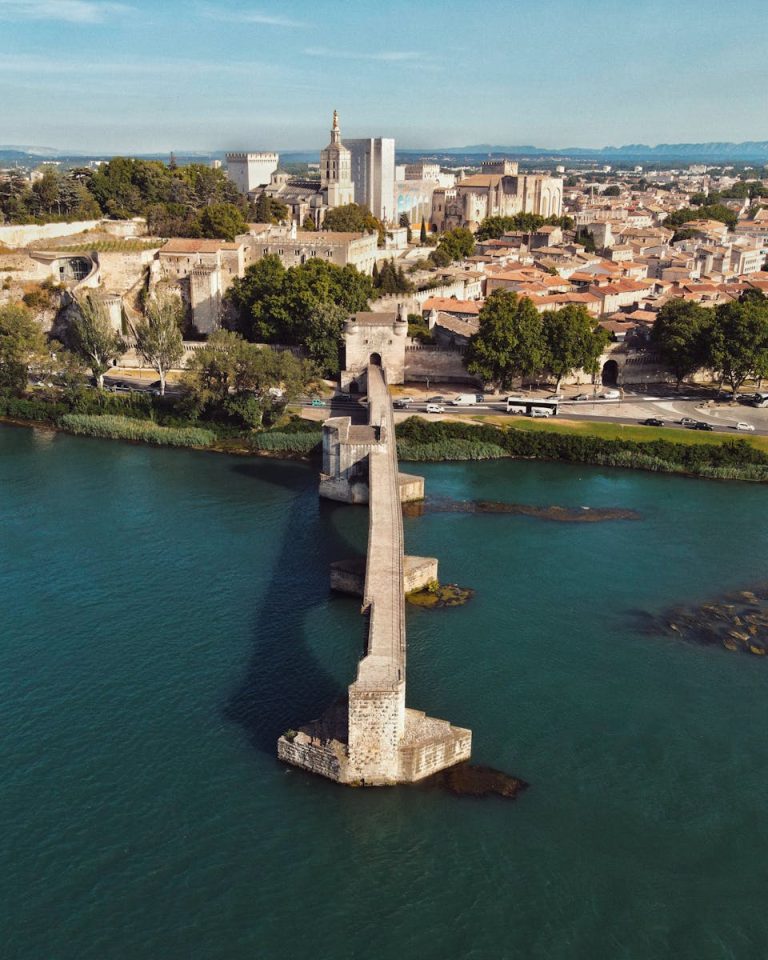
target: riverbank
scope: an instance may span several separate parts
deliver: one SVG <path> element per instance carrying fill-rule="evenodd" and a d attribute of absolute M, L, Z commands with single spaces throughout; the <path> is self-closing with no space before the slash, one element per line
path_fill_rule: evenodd
<path fill-rule="evenodd" d="M 478 461 L 509 458 L 553 461 L 635 469 L 711 479 L 768 482 L 768 437 L 733 438 L 652 427 L 638 427 L 580 420 L 559 422 L 516 419 L 511 423 L 499 418 L 484 418 L 478 422 L 447 420 L 434 421 L 412 416 L 397 425 L 398 456 L 404 462 Z M 99 399 L 104 408 L 98 412 L 80 413 L 61 401 L 52 402 L 39 398 L 5 398 L 0 404 L 0 421 L 21 425 L 38 425 L 82 435 L 248 456 L 303 460 L 318 457 L 322 448 L 322 423 L 292 414 L 285 415 L 272 427 L 259 431 L 237 430 L 226 424 L 165 417 L 147 399 L 134 406 L 110 395 Z"/>

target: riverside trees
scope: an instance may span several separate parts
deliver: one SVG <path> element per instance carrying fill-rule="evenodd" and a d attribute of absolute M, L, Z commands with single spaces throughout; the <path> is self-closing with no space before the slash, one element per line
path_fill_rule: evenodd
<path fill-rule="evenodd" d="M 549 370 L 555 377 L 558 388 L 564 377 L 581 368 L 592 372 L 607 340 L 605 332 L 597 326 L 583 307 L 571 305 L 553 313 L 539 314 L 533 302 L 510 291 L 498 290 L 491 294 L 480 312 L 478 333 L 470 340 L 467 352 L 467 367 L 469 372 L 488 382 L 496 382 L 502 390 L 508 390 L 516 378 L 529 378 Z"/>
<path fill-rule="evenodd" d="M 655 321 L 650 340 L 658 350 L 663 363 L 674 375 L 679 386 L 683 379 L 702 369 L 710 369 L 721 382 L 727 382 L 735 394 L 748 378 L 760 379 L 768 374 L 768 300 L 749 295 L 741 302 L 733 301 L 710 309 L 678 299 L 665 304 Z"/>
<path fill-rule="evenodd" d="M 324 375 L 335 375 L 339 368 L 339 350 L 343 325 L 349 315 L 365 309 L 374 292 L 372 279 L 349 265 L 341 267 L 316 258 L 296 267 L 285 268 L 277 255 L 268 255 L 248 267 L 243 278 L 234 280 L 227 298 L 235 311 L 237 328 L 249 341 L 305 346 L 311 359 L 317 363 Z"/>
<path fill-rule="evenodd" d="M 315 366 L 293 356 L 289 350 L 279 352 L 245 341 L 239 334 L 221 329 L 212 335 L 204 347 L 194 352 L 184 379 L 192 412 L 216 419 L 227 417 L 251 429 L 260 426 L 265 418 L 270 419 L 274 412 L 306 390 L 315 378 Z"/>
<path fill-rule="evenodd" d="M 99 389 L 103 389 L 105 373 L 125 350 L 125 343 L 120 335 L 112 327 L 106 306 L 101 299 L 91 292 L 76 300 L 77 312 L 69 327 L 69 339 L 72 350 L 86 362 L 91 369 Z"/>
<path fill-rule="evenodd" d="M 21 304 L 4 306 L 0 308 L 0 389 L 22 392 L 27 386 L 30 369 L 43 363 L 48 357 L 45 338 L 39 326 L 30 312 Z"/>
<path fill-rule="evenodd" d="M 160 394 L 164 396 L 168 370 L 181 359 L 184 350 L 181 329 L 183 317 L 183 307 L 178 297 L 166 296 L 149 302 L 146 311 L 146 316 L 135 324 L 136 348 L 141 355 L 158 373 L 160 380 Z"/>

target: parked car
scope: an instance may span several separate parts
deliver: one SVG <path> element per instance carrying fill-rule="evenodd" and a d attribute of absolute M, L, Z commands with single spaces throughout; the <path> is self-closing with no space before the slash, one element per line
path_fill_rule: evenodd
<path fill-rule="evenodd" d="M 572 398 L 573 401 L 585 401 L 591 399 L 591 395 L 586 393 L 580 393 Z"/>
<path fill-rule="evenodd" d="M 754 425 L 750 424 L 746 422 L 738 422 L 735 427 L 736 431 L 749 432 L 753 432 L 755 429 Z"/>
<path fill-rule="evenodd" d="M 327 405 L 323 399 L 316 398 L 311 400 L 311 407 L 324 407 Z"/>
<path fill-rule="evenodd" d="M 705 431 L 712 431 L 713 429 L 712 425 L 707 422 L 703 421 L 698 421 L 693 424 L 693 429 Z"/>
<path fill-rule="evenodd" d="M 697 422 L 695 419 L 688 417 L 683 417 L 680 421 L 680 425 L 684 427 L 691 428 L 695 427 Z"/>
<path fill-rule="evenodd" d="M 543 407 L 539 407 L 533 406 L 530 410 L 530 416 L 533 418 L 547 418 L 553 416 L 553 410 L 548 408 Z"/>
<path fill-rule="evenodd" d="M 446 402 L 446 398 L 441 395 L 438 395 L 427 398 L 427 403 L 438 403 L 438 404 Z"/>
<path fill-rule="evenodd" d="M 658 418 L 651 417 L 640 421 L 641 424 L 656 427 L 660 427 L 664 426 L 664 421 Z"/>
<path fill-rule="evenodd" d="M 426 408 L 426 412 L 432 414 L 437 414 L 445 412 L 445 408 L 443 404 L 435 403 L 427 403 Z"/>
<path fill-rule="evenodd" d="M 126 393 L 133 392 L 135 388 L 131 385 L 126 383 L 118 383 L 113 386 L 113 392 L 120 393 Z"/>
<path fill-rule="evenodd" d="M 413 398 L 409 397 L 398 397 L 393 402 L 393 407 L 400 409 L 406 408 L 413 403 Z"/>
<path fill-rule="evenodd" d="M 611 400 L 616 399 L 620 399 L 621 395 L 619 390 L 608 389 L 603 391 L 599 394 L 599 398 Z"/>

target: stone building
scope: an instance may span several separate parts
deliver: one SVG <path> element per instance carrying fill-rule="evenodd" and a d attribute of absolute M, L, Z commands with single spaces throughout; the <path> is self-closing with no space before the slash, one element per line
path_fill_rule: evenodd
<path fill-rule="evenodd" d="M 259 187 L 270 183 L 271 175 L 278 169 L 279 157 L 278 153 L 264 152 L 255 153 L 241 152 L 226 153 L 227 168 L 229 177 L 241 193 L 246 195 Z"/>
<path fill-rule="evenodd" d="M 351 265 L 363 273 L 371 275 L 377 256 L 378 234 L 332 231 L 300 231 L 294 223 L 289 226 L 275 226 L 253 225 L 251 234 L 239 236 L 237 240 L 245 245 L 245 267 L 269 254 L 278 255 L 286 267 L 297 266 L 314 259 L 321 259 L 339 266 Z"/>
<path fill-rule="evenodd" d="M 381 222 L 394 221 L 395 165 L 395 142 L 393 138 L 361 138 L 359 139 L 345 139 L 342 144 L 350 151 L 351 165 L 351 178 L 353 183 L 355 202 L 366 206 Z"/>
<path fill-rule="evenodd" d="M 518 163 L 511 161 L 489 161 L 482 164 L 482 173 L 459 180 L 453 188 L 434 190 L 431 221 L 434 228 L 441 231 L 458 227 L 477 228 L 484 218 L 494 216 L 513 216 L 519 213 L 532 213 L 543 217 L 560 216 L 562 211 L 563 179 L 540 174 L 519 174 Z"/>
<path fill-rule="evenodd" d="M 320 160 L 321 188 L 324 193 L 327 206 L 333 208 L 354 202 L 355 198 L 354 185 L 352 181 L 352 162 L 350 150 L 342 143 L 338 115 L 334 109 L 330 144 L 321 151 Z"/>

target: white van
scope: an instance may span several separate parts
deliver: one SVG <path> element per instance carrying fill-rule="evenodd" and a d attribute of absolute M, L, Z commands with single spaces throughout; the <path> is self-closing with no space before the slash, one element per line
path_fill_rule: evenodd
<path fill-rule="evenodd" d="M 455 406 L 468 406 L 477 404 L 477 395 L 473 393 L 474 394 L 460 394 L 448 402 L 452 405 Z"/>
<path fill-rule="evenodd" d="M 530 410 L 530 416 L 533 418 L 547 418 L 553 416 L 554 411 L 548 407 L 532 406 Z"/>
<path fill-rule="evenodd" d="M 612 400 L 617 400 L 621 398 L 620 391 L 613 389 L 606 389 L 599 394 L 599 398 L 603 399 Z"/>

